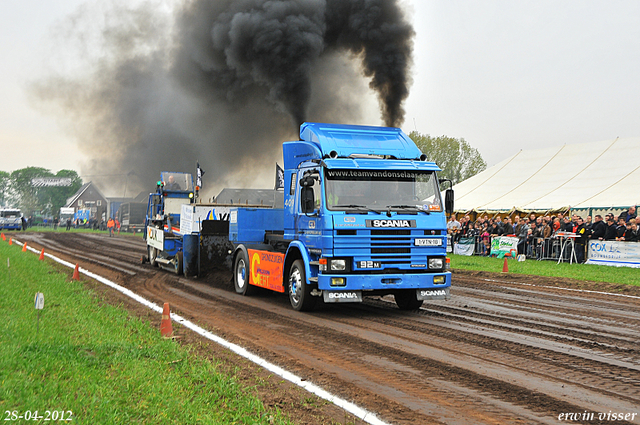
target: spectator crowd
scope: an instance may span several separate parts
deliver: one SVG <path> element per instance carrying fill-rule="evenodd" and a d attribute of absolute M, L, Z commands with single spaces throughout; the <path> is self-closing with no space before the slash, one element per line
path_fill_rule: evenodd
<path fill-rule="evenodd" d="M 447 230 L 453 244 L 463 237 L 475 239 L 475 252 L 480 255 L 491 255 L 491 239 L 500 236 L 513 236 L 518 238 L 518 254 L 523 254 L 527 257 L 541 259 L 552 258 L 558 254 L 558 244 L 553 241 L 568 236 L 574 237 L 576 258 L 578 262 L 585 262 L 586 248 L 590 239 L 636 242 L 640 241 L 639 227 L 640 223 L 636 213 L 636 207 L 634 205 L 616 217 L 612 214 L 607 214 L 604 218 L 600 215 L 588 216 L 584 219 L 577 215 L 563 214 L 538 216 L 534 213 L 522 218 L 518 215 L 503 217 L 497 216 L 490 218 L 486 215 L 478 217 L 474 223 L 467 214 L 458 221 L 453 214 L 447 224 Z"/>

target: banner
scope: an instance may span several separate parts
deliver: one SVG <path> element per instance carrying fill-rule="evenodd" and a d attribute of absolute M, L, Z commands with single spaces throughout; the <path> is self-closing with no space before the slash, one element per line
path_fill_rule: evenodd
<path fill-rule="evenodd" d="M 86 219 L 88 221 L 91 215 L 91 211 L 88 209 L 81 209 L 74 213 L 74 215 L 73 220 L 78 219 L 82 221 Z"/>
<path fill-rule="evenodd" d="M 593 264 L 614 266 L 621 267 L 627 267 L 640 268 L 640 242 L 608 241 L 590 240 L 588 246 L 588 259 L 585 264 Z"/>
<path fill-rule="evenodd" d="M 48 177 L 46 178 L 33 178 L 31 181 L 31 185 L 34 187 L 67 187 L 72 185 L 72 178 L 53 177 L 53 178 Z"/>
<path fill-rule="evenodd" d="M 469 238 L 461 237 L 454 245 L 453 253 L 458 255 L 462 255 L 471 256 L 474 254 L 475 242 L 475 238 Z"/>
<path fill-rule="evenodd" d="M 491 256 L 495 255 L 504 254 L 508 252 L 515 251 L 517 252 L 517 245 L 519 240 L 517 237 L 501 236 L 492 238 L 491 243 Z"/>

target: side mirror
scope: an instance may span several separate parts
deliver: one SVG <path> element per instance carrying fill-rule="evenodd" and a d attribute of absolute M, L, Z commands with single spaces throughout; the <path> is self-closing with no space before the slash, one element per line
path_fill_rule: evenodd
<path fill-rule="evenodd" d="M 312 187 L 303 186 L 300 193 L 301 209 L 304 214 L 308 214 L 314 212 L 315 208 L 315 202 L 314 191 Z"/>
<path fill-rule="evenodd" d="M 314 184 L 315 180 L 312 176 L 308 175 L 300 179 L 300 186 L 305 187 L 312 187 Z"/>
<path fill-rule="evenodd" d="M 445 210 L 448 215 L 452 214 L 454 210 L 454 193 L 453 189 L 447 189 L 445 192 Z"/>

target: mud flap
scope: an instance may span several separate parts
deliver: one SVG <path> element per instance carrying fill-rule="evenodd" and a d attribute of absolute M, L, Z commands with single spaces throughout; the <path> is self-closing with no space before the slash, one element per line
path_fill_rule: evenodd
<path fill-rule="evenodd" d="M 183 235 L 183 273 L 185 277 L 190 277 L 199 275 L 199 235 L 194 234 Z"/>
<path fill-rule="evenodd" d="M 446 300 L 450 298 L 450 289 L 448 286 L 447 288 L 435 289 L 417 289 L 417 300 Z"/>
<path fill-rule="evenodd" d="M 325 303 L 333 303 L 356 302 L 362 302 L 362 291 L 331 291 L 323 290 L 323 298 Z"/>

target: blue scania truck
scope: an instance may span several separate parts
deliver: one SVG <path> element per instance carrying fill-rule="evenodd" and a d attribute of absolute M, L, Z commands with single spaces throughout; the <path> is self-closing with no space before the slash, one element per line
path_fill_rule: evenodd
<path fill-rule="evenodd" d="M 446 213 L 453 211 L 453 191 L 448 189 L 443 203 L 437 173 L 440 169 L 419 150 L 413 141 L 397 128 L 309 123 L 300 126 L 300 140 L 283 143 L 284 173 L 284 190 L 273 191 L 275 202 L 269 205 L 262 203 L 187 204 L 182 207 L 181 224 L 185 220 L 185 237 L 198 235 L 199 243 L 189 243 L 197 253 L 189 253 L 191 266 L 185 259 L 184 270 L 190 267 L 198 275 L 209 265 L 225 264 L 232 269 L 235 292 L 248 296 L 257 286 L 288 294 L 292 307 L 299 311 L 309 311 L 319 302 L 361 302 L 365 296 L 393 295 L 399 308 L 407 310 L 420 308 L 424 300 L 448 299 L 450 295 L 451 277 L 446 256 Z"/>

